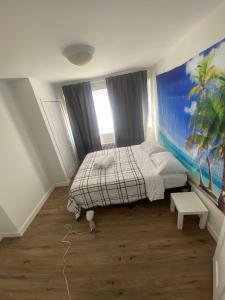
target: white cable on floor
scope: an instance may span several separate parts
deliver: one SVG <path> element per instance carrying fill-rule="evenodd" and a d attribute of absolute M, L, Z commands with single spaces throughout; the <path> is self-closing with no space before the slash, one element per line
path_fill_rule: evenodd
<path fill-rule="evenodd" d="M 75 234 L 78 235 L 82 235 L 90 233 L 91 232 L 78 232 L 72 229 L 72 226 L 70 224 L 66 224 L 65 227 L 67 231 L 66 235 L 65 235 L 61 241 L 61 243 L 67 244 L 68 246 L 62 258 L 64 264 L 62 272 L 65 281 L 68 297 L 69 300 L 72 300 L 69 287 L 67 276 L 65 271 L 67 266 L 66 256 L 68 253 L 72 245 L 72 242 L 68 240 L 67 241 L 68 236 Z"/>

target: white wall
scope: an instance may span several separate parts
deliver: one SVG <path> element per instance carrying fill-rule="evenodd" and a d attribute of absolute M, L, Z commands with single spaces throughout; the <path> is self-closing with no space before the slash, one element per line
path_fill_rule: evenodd
<path fill-rule="evenodd" d="M 27 124 L 30 129 L 32 137 L 37 149 L 39 150 L 39 155 L 45 163 L 46 167 L 46 172 L 50 175 L 52 184 L 66 182 L 68 179 L 60 163 L 49 133 L 48 131 L 42 114 L 32 86 L 29 79 L 19 79 L 11 82 L 11 85 L 15 98 L 19 104 L 19 107 L 23 116 L 24 120 L 26 120 Z"/>
<path fill-rule="evenodd" d="M 211 46 L 225 37 L 225 17 L 224 19 L 225 11 L 225 3 L 224 3 L 218 7 L 214 10 L 212 12 L 209 16 L 202 20 L 187 33 L 183 38 L 170 48 L 167 50 L 167 55 L 160 60 L 151 70 L 157 74 L 162 73 L 182 64 L 200 52 L 206 49 Z"/>
<path fill-rule="evenodd" d="M 0 188 L 1 192 L 0 205 L 0 238 L 6 236 L 17 236 L 22 234 L 31 222 L 55 186 L 64 185 L 69 183 L 69 179 L 61 164 L 56 150 L 40 107 L 37 97 L 45 96 L 53 99 L 57 98 L 56 90 L 47 84 L 35 82 L 35 91 L 29 79 L 8 80 L 0 80 L 0 134 L 1 138 L 0 153 L 1 160 L 0 177 Z"/>
<path fill-rule="evenodd" d="M 53 101 L 57 99 L 61 99 L 62 95 L 62 93 L 59 87 L 56 85 L 38 80 L 34 79 L 35 78 L 30 78 L 29 80 L 31 84 L 35 94 L 39 101 L 41 99 L 46 99 L 50 101 Z"/>
<path fill-rule="evenodd" d="M 189 31 L 183 38 L 167 51 L 167 55 L 164 57 L 156 64 L 150 69 L 152 88 L 152 96 L 156 105 L 156 112 L 157 110 L 157 92 L 156 85 L 155 76 L 159 74 L 170 70 L 184 63 L 200 52 L 206 49 L 211 46 L 225 37 L 225 3 L 223 3 L 206 18 L 200 22 Z M 212 203 L 207 197 L 207 196 L 196 189 L 196 187 L 193 187 L 194 190 L 198 192 L 205 204 L 208 208 L 210 212 L 208 222 L 208 228 L 212 235 L 217 239 L 224 217 L 224 215 Z M 159 122 L 156 118 L 156 124 Z"/>
<path fill-rule="evenodd" d="M 50 175 L 46 169 L 45 163 L 42 159 L 39 149 L 34 141 L 30 129 L 21 113 L 20 103 L 12 92 L 12 85 L 4 81 L 0 81 L 0 134 L 1 138 L 0 155 L 1 160 L 0 175 L 0 188 L 1 192 L 0 205 L 0 235 L 17 235 L 23 231 L 48 193 L 52 185 L 52 180 Z"/>

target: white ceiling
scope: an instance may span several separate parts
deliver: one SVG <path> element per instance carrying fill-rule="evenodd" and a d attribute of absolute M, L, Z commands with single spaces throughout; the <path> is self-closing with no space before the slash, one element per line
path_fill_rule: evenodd
<path fill-rule="evenodd" d="M 185 34 L 194 24 L 198 22 L 222 1 L 218 0 L 0 0 L 0 78 L 17 78 L 32 77 L 48 81 L 64 81 L 95 77 L 119 71 L 150 66 L 158 60 L 166 52 L 168 48 Z M 87 43 L 92 45 L 97 49 L 93 59 L 88 65 L 80 67 L 72 65 L 62 55 L 62 50 L 65 46 L 76 43 Z"/>

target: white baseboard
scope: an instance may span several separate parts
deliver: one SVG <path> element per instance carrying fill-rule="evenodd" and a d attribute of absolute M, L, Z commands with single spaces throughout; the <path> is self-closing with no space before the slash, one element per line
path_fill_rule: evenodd
<path fill-rule="evenodd" d="M 61 187 L 68 186 L 70 182 L 69 179 L 68 181 L 62 182 L 57 183 L 52 185 L 49 189 L 43 196 L 38 203 L 31 213 L 27 218 L 19 229 L 15 232 L 5 232 L 0 234 L 0 242 L 3 238 L 7 237 L 11 238 L 20 237 L 21 237 L 32 222 L 44 204 L 56 187 Z"/>
<path fill-rule="evenodd" d="M 22 236 L 26 230 L 32 222 L 35 217 L 40 210 L 43 205 L 49 197 L 50 195 L 53 191 L 55 187 L 54 185 L 50 187 L 50 188 L 44 195 L 40 200 L 39 202 L 28 217 L 22 225 L 18 231 L 19 236 Z"/>
<path fill-rule="evenodd" d="M 35 217 L 45 202 L 53 191 L 55 187 L 54 185 L 50 187 L 50 188 L 44 195 L 40 200 L 36 206 L 19 229 L 18 231 L 14 232 L 7 232 L 1 233 L 3 239 L 5 237 L 13 238 L 17 237 L 21 237 L 32 222 Z"/>
<path fill-rule="evenodd" d="M 220 211 L 210 199 L 209 195 L 205 192 L 199 188 L 199 186 L 195 183 L 191 181 L 188 182 L 191 184 L 192 188 L 193 191 L 196 192 L 201 199 L 203 203 L 208 209 L 209 213 L 207 225 L 207 229 L 214 240 L 215 240 L 217 243 L 220 231 L 220 230 L 224 217 L 223 213 Z"/>
<path fill-rule="evenodd" d="M 69 186 L 70 182 L 70 180 L 66 180 L 68 181 L 61 182 L 54 184 L 54 188 L 58 187 L 62 187 Z"/>
<path fill-rule="evenodd" d="M 211 225 L 210 224 L 209 222 L 207 225 L 207 230 L 208 230 L 210 234 L 217 243 L 219 238 L 218 235 Z"/>
<path fill-rule="evenodd" d="M 2 235 L 0 239 L 1 240 L 4 238 L 17 238 L 23 236 L 18 232 L 5 232 L 0 235 Z"/>

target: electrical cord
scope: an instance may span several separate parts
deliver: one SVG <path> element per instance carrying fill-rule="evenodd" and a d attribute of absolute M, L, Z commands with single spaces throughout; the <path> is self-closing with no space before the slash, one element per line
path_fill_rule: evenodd
<path fill-rule="evenodd" d="M 91 232 L 78 232 L 74 230 L 70 224 L 66 224 L 65 227 L 67 231 L 67 232 L 61 241 L 61 243 L 66 244 L 68 245 L 64 254 L 62 258 L 64 266 L 63 264 L 63 266 L 62 273 L 65 281 L 68 298 L 70 300 L 72 300 L 70 292 L 69 284 L 68 283 L 68 279 L 66 273 L 66 269 L 68 265 L 66 259 L 66 255 L 67 255 L 69 251 L 72 246 L 72 242 L 68 240 L 68 237 L 71 235 L 84 235 L 89 233 Z"/>

